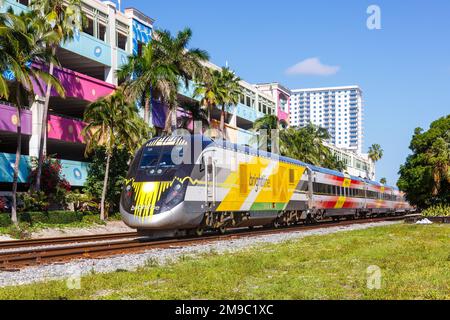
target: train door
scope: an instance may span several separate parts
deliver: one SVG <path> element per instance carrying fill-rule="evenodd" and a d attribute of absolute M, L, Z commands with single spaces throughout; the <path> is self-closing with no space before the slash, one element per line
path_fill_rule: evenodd
<path fill-rule="evenodd" d="M 210 207 L 215 206 L 216 198 L 216 165 L 214 160 L 211 156 L 207 156 L 204 158 L 205 164 L 205 202 L 208 207 Z"/>

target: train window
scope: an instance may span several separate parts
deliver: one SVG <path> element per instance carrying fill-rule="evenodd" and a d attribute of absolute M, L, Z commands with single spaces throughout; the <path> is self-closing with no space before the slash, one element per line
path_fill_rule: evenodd
<path fill-rule="evenodd" d="M 240 192 L 246 194 L 248 191 L 248 173 L 247 175 L 248 168 L 246 164 L 240 164 L 239 169 L 239 174 L 240 188 Z"/>
<path fill-rule="evenodd" d="M 294 184 L 295 182 L 295 170 L 293 169 L 289 169 L 289 184 Z"/>
<path fill-rule="evenodd" d="M 161 166 L 167 167 L 169 166 L 173 166 L 175 165 L 172 152 L 173 148 L 173 147 L 165 147 L 161 155 L 161 158 L 159 164 Z M 181 156 L 181 160 L 182 159 L 183 153 L 183 147 L 174 147 L 177 148 L 179 149 L 175 151 L 177 156 Z"/>
<path fill-rule="evenodd" d="M 155 167 L 158 163 L 162 147 L 150 147 L 145 149 L 140 163 L 140 169 L 146 169 L 151 167 Z"/>
<path fill-rule="evenodd" d="M 299 191 L 303 192 L 307 192 L 308 190 L 308 181 L 306 181 L 302 180 L 301 182 L 300 180 Z"/>

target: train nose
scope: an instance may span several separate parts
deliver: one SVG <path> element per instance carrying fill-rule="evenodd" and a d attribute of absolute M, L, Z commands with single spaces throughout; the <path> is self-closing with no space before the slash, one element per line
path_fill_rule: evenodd
<path fill-rule="evenodd" d="M 174 214 L 173 210 L 169 210 L 158 214 L 157 215 L 141 216 L 131 214 L 120 205 L 120 212 L 123 220 L 126 225 L 132 228 L 139 229 L 152 229 L 167 230 L 172 228 L 174 221 Z"/>

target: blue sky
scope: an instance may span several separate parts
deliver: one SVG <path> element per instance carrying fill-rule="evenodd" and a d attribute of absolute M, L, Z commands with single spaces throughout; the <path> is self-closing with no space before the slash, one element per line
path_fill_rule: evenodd
<path fill-rule="evenodd" d="M 431 121 L 450 113 L 450 0 L 408 0 L 367 1 L 361 0 L 317 0 L 313 1 L 285 0 L 272 1 L 240 0 L 214 1 L 208 0 L 174 1 L 154 0 L 150 1 L 122 0 L 122 7 L 135 7 L 156 20 L 155 27 L 175 32 L 188 25 L 193 31 L 192 47 L 201 47 L 209 52 L 214 63 L 224 66 L 226 61 L 245 80 L 252 83 L 277 81 L 291 88 L 351 85 L 359 84 L 364 92 L 365 108 L 365 141 L 364 152 L 373 143 L 380 143 L 386 154 L 377 166 L 377 178 L 386 177 L 391 185 L 396 183 L 398 169 L 409 153 L 408 147 L 414 128 L 419 127 L 428 128 Z M 290 75 L 285 72 L 288 68 L 306 59 L 318 57 L 323 65 L 339 67 L 338 73 L 329 75 Z M 381 30 L 370 30 L 366 27 L 367 9 L 370 4 L 377 4 L 381 10 Z"/>

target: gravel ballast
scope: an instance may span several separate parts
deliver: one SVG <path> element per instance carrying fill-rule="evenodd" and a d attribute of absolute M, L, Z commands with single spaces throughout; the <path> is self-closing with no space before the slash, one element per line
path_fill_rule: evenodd
<path fill-rule="evenodd" d="M 401 223 L 402 222 L 377 222 L 334 227 L 301 231 L 297 231 L 267 235 L 244 237 L 230 240 L 216 241 L 183 247 L 178 247 L 159 249 L 152 249 L 142 253 L 136 253 L 100 259 L 90 259 L 76 260 L 63 264 L 35 266 L 12 272 L 0 271 L 0 287 L 19 285 L 51 280 L 72 278 L 82 276 L 93 272 L 98 273 L 104 273 L 113 272 L 117 270 L 124 270 L 133 271 L 150 263 L 160 265 L 175 262 L 181 257 L 186 256 L 196 256 L 213 252 L 221 254 L 226 253 L 230 253 L 253 247 L 260 244 L 275 244 L 290 240 L 299 239 L 309 236 L 318 235 L 324 235 L 338 232 L 358 230 Z"/>

